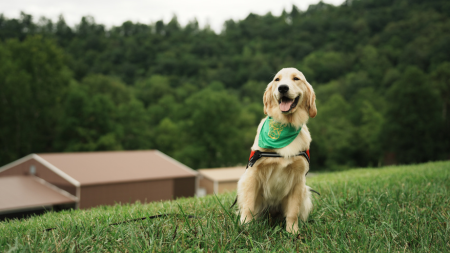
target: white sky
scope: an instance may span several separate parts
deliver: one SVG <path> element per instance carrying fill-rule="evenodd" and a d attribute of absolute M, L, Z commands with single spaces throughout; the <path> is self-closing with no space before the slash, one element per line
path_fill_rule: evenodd
<path fill-rule="evenodd" d="M 283 9 L 290 11 L 294 3 L 300 10 L 306 10 L 309 5 L 318 3 L 319 0 L 224 0 L 220 1 L 208 0 L 127 0 L 129 1 L 119 0 L 112 1 L 104 0 L 0 0 L 0 13 L 2 13 L 8 18 L 18 18 L 21 11 L 32 15 L 35 22 L 42 16 L 56 21 L 59 15 L 63 15 L 67 23 L 71 26 L 79 23 L 82 16 L 90 15 L 94 17 L 97 23 L 104 24 L 108 27 L 119 25 L 128 20 L 147 24 L 155 22 L 162 19 L 166 22 L 170 21 L 175 13 L 181 25 L 186 25 L 190 20 L 197 19 L 202 28 L 209 23 L 212 29 L 217 32 L 221 31 L 224 21 L 231 19 L 238 20 L 244 19 L 250 13 L 260 14 L 265 14 L 270 11 L 274 15 L 280 15 Z M 345 0 L 324 0 L 323 2 L 336 5 L 342 4 Z"/>

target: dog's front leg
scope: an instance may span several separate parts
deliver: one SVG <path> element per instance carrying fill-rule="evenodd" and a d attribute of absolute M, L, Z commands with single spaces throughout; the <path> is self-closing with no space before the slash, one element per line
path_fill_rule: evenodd
<path fill-rule="evenodd" d="M 309 214 L 312 208 L 312 203 L 310 197 L 310 193 L 305 185 L 302 181 L 297 183 L 293 190 L 291 192 L 283 201 L 282 205 L 283 209 L 286 219 L 286 230 L 291 233 L 295 234 L 298 233 L 299 228 L 298 227 L 298 219 L 299 215 L 303 221 L 306 221 Z"/>
<path fill-rule="evenodd" d="M 259 185 L 256 176 L 256 168 L 254 167 L 247 170 L 238 183 L 238 204 L 241 215 L 240 220 L 242 224 L 250 222 L 256 214 L 258 208 L 256 208 L 258 202 L 260 202 L 260 196 L 258 196 Z"/>

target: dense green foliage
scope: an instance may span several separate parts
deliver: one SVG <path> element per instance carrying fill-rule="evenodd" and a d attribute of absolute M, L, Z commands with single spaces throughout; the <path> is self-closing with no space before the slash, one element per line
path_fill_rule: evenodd
<path fill-rule="evenodd" d="M 300 232 L 298 238 L 286 232 L 282 220 L 261 219 L 244 226 L 238 224 L 238 216 L 229 207 L 234 199 L 235 193 L 146 204 L 137 203 L 125 205 L 105 206 L 86 210 L 64 211 L 57 213 L 51 212 L 24 220 L 17 220 L 0 222 L 0 252 L 9 252 L 179 252 L 187 250 L 194 252 L 388 252 L 450 252 L 450 184 L 450 162 L 436 162 L 426 164 L 376 169 L 359 169 L 342 172 L 324 173 L 307 179 L 308 184 L 320 192 L 322 196 L 315 196 L 313 202 L 315 207 L 307 222 L 299 224 Z M 179 215 L 150 220 L 142 220 L 113 226 L 109 224 L 163 213 L 178 213 Z M 187 219 L 182 214 L 194 214 L 199 219 Z M 43 232 L 45 228 L 57 228 L 54 230 Z"/>
<path fill-rule="evenodd" d="M 229 166 L 245 163 L 259 120 L 263 117 L 262 94 L 275 73 L 283 67 L 295 67 L 303 72 L 317 93 L 318 117 L 309 121 L 309 125 L 313 139 L 311 151 L 314 167 L 329 169 L 356 166 L 372 166 L 387 162 L 412 163 L 450 158 L 450 2 L 442 0 L 349 0 L 339 7 L 320 3 L 303 12 L 294 7 L 277 17 L 269 13 L 262 16 L 251 14 L 244 20 L 225 22 L 223 32 L 217 34 L 193 21 L 184 27 L 180 26 L 175 16 L 168 24 L 160 21 L 149 25 L 129 22 L 108 29 L 87 16 L 75 27 L 67 26 L 62 16 L 56 23 L 43 18 L 36 23 L 31 16 L 24 14 L 18 20 L 0 16 L 0 165 L 33 152 L 158 149 L 193 168 Z"/>

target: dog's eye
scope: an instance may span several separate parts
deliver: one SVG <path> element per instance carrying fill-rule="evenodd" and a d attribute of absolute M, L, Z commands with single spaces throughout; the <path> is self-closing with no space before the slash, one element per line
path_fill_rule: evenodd
<path fill-rule="evenodd" d="M 276 77 L 275 81 L 279 81 L 281 79 L 277 78 Z"/>
<path fill-rule="evenodd" d="M 293 80 L 301 80 L 297 77 L 294 77 Z"/>

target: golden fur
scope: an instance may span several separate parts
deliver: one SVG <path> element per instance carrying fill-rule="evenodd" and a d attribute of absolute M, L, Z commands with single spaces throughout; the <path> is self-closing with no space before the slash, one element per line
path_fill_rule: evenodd
<path fill-rule="evenodd" d="M 303 156 L 294 156 L 301 151 L 309 150 L 311 139 L 310 133 L 306 125 L 309 117 L 315 117 L 317 113 L 314 90 L 301 72 L 294 68 L 284 68 L 277 73 L 272 82 L 268 84 L 263 98 L 264 104 L 264 113 L 279 122 L 289 124 L 297 128 L 302 127 L 301 131 L 294 141 L 287 146 L 279 149 L 263 149 L 258 146 L 259 134 L 263 124 L 267 117 L 260 122 L 252 149 L 268 152 L 276 152 L 284 158 L 261 158 L 252 167 L 248 168 L 238 183 L 238 205 L 241 216 L 241 224 L 249 222 L 257 215 L 267 209 L 276 209 L 281 211 L 286 218 L 286 231 L 293 233 L 298 233 L 298 217 L 305 221 L 312 209 L 312 205 L 309 188 L 306 184 L 305 175 L 309 169 L 309 164 Z M 297 106 L 287 113 L 281 111 L 278 105 L 282 95 L 278 91 L 278 85 L 287 84 L 289 88 L 287 95 L 290 99 L 299 96 Z"/>

